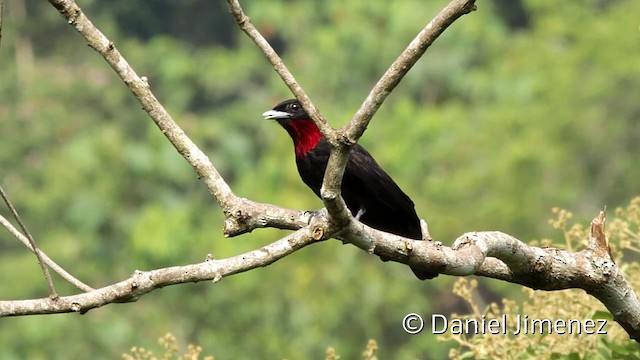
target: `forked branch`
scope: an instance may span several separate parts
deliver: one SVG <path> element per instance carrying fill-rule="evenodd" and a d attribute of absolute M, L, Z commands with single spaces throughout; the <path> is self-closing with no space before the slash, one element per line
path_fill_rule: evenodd
<path fill-rule="evenodd" d="M 249 17 L 245 14 L 238 0 L 227 0 L 230 11 L 239 26 L 254 42 L 263 52 L 283 81 L 301 103 L 332 147 L 320 193 L 324 204 L 334 222 L 345 224 L 349 222 L 349 213 L 343 200 L 340 195 L 340 190 L 344 172 L 352 145 L 358 141 L 372 118 L 386 98 L 430 46 L 448 26 L 461 16 L 475 10 L 475 0 L 453 0 L 430 22 L 418 34 L 392 64 L 374 87 L 352 119 L 345 127 L 339 130 L 332 129 L 288 70 L 284 63 L 262 35 L 251 22 Z"/>

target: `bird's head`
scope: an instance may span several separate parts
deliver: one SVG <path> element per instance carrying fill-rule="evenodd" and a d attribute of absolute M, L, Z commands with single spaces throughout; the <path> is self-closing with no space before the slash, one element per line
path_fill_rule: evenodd
<path fill-rule="evenodd" d="M 265 119 L 277 121 L 290 135 L 294 143 L 296 156 L 304 156 L 320 142 L 322 135 L 318 128 L 304 109 L 299 101 L 295 99 L 289 99 L 278 104 L 272 109 L 261 114 Z"/>
<path fill-rule="evenodd" d="M 299 101 L 296 99 L 290 99 L 282 102 L 278 104 L 271 110 L 264 112 L 262 115 L 265 119 L 278 121 L 283 126 L 288 122 L 298 120 L 307 120 L 311 121 L 310 116 L 306 112 Z"/>

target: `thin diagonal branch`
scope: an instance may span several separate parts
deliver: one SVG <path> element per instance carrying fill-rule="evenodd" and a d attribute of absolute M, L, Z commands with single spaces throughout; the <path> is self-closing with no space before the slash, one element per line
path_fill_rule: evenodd
<path fill-rule="evenodd" d="M 454 22 L 462 16 L 476 10 L 475 0 L 453 0 L 434 17 L 416 36 L 401 53 L 375 85 L 351 120 L 340 131 L 345 139 L 350 142 L 357 142 L 367 127 L 371 119 L 388 96 L 437 38 Z"/>
<path fill-rule="evenodd" d="M 43 252 L 41 252 L 41 256 L 44 263 L 48 266 L 55 272 L 74 286 L 81 290 L 87 292 L 95 290 L 76 278 L 69 273 L 65 270 L 59 265 L 50 258 Z M 8 231 L 23 243 L 27 248 L 33 252 L 34 250 L 30 243 L 28 239 L 6 219 L 0 215 L 0 224 L 5 227 Z"/>
<path fill-rule="evenodd" d="M 48 0 L 63 16 L 86 40 L 88 45 L 99 53 L 120 77 L 154 122 L 175 148 L 194 169 L 215 199 L 225 211 L 233 208 L 233 202 L 236 198 L 227 184 L 205 154 L 193 143 L 156 98 L 150 90 L 149 84 L 146 78 L 141 78 L 121 55 L 114 44 L 90 21 L 75 2 L 71 0 Z"/>
<path fill-rule="evenodd" d="M 251 20 L 244 12 L 238 0 L 227 0 L 230 12 L 239 26 L 257 46 L 263 53 L 272 65 L 275 71 L 279 74 L 283 81 L 289 88 L 298 100 L 302 103 L 303 107 L 312 118 L 324 136 L 332 143 L 335 138 L 335 130 L 332 129 L 319 111 L 299 84 L 272 47 L 251 22 Z"/>
<path fill-rule="evenodd" d="M 85 39 L 88 45 L 99 53 L 120 77 L 154 122 L 174 147 L 194 169 L 197 174 L 222 209 L 228 220 L 225 224 L 224 231 L 225 236 L 235 236 L 252 230 L 257 227 L 276 226 L 286 228 L 299 228 L 309 222 L 308 212 L 282 208 L 273 205 L 256 203 L 236 196 L 206 155 L 193 142 L 179 126 L 153 94 L 146 78 L 140 77 L 121 55 L 114 44 L 90 21 L 75 2 L 71 0 L 48 0 L 62 15 Z M 295 225 L 285 225 L 280 219 L 294 220 Z M 256 213 L 262 213 L 260 221 L 256 222 Z"/>
<path fill-rule="evenodd" d="M 17 211 L 11 202 L 1 185 L 0 188 L 0 195 L 20 227 L 23 233 L 27 238 L 31 248 L 37 259 L 40 266 L 49 289 L 49 294 L 50 298 L 54 300 L 58 298 L 58 294 L 57 293 L 47 266 L 44 261 L 43 255 L 40 250 L 37 246 L 35 240 L 22 220 Z"/>
<path fill-rule="evenodd" d="M 238 25 L 254 42 L 263 53 L 272 65 L 274 69 L 296 97 L 302 104 L 304 108 L 318 127 L 322 134 L 332 146 L 330 158 L 335 158 L 334 153 L 339 153 L 338 161 L 343 161 L 340 164 L 342 172 L 325 172 L 324 182 L 321 191 L 321 197 L 325 206 L 335 222 L 342 224 L 347 224 L 349 220 L 349 212 L 344 201 L 340 195 L 340 186 L 343 172 L 350 149 L 341 146 L 337 138 L 337 132 L 329 126 L 327 122 L 287 68 L 281 59 L 262 35 L 251 22 L 249 17 L 245 14 L 240 4 L 239 0 L 227 0 L 230 12 Z M 333 181 L 331 191 L 325 191 L 325 185 L 330 177 Z"/>
<path fill-rule="evenodd" d="M 326 169 L 322 187 L 322 198 L 334 199 L 339 197 L 343 175 L 348 159 L 351 145 L 357 142 L 364 132 L 372 118 L 387 97 L 422 56 L 430 45 L 443 33 L 446 28 L 459 18 L 475 9 L 475 0 L 453 0 L 428 23 L 409 44 L 405 50 L 401 53 L 375 85 L 359 109 L 345 126 L 339 130 L 337 135 L 340 145 L 334 144 Z"/>

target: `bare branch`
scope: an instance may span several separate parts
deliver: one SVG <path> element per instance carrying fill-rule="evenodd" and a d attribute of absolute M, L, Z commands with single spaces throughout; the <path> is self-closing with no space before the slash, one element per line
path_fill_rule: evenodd
<path fill-rule="evenodd" d="M 122 79 L 132 93 L 162 132 L 176 149 L 194 169 L 224 211 L 233 208 L 233 202 L 236 198 L 227 184 L 207 157 L 187 136 L 151 92 L 147 79 L 139 77 L 109 39 L 88 19 L 77 4 L 71 0 L 48 0 L 63 16 L 86 40 L 89 46 L 99 53 Z"/>
<path fill-rule="evenodd" d="M 540 248 L 527 245 L 512 236 L 499 232 L 483 232 L 467 233 L 458 238 L 451 249 L 436 241 L 415 241 L 373 229 L 354 220 L 338 233 L 332 233 L 338 228 L 331 224 L 326 213 L 318 212 L 311 218 L 311 224 L 263 248 L 230 258 L 218 260 L 209 260 L 203 263 L 161 269 L 145 272 L 137 271 L 130 279 L 84 294 L 62 297 L 55 301 L 48 298 L 16 301 L 0 301 L 0 316 L 7 316 L 69 312 L 84 312 L 109 303 L 135 301 L 141 296 L 157 288 L 177 284 L 207 280 L 219 281 L 223 277 L 268 265 L 310 244 L 333 236 L 352 243 L 366 251 L 394 261 L 424 268 L 432 272 L 458 276 L 477 275 L 503 280 L 542 290 L 557 290 L 573 288 L 580 288 L 599 299 L 634 340 L 640 340 L 640 302 L 620 271 L 606 253 L 589 248 L 577 253 L 554 248 Z M 595 219 L 590 236 L 599 237 L 601 241 L 604 234 L 603 223 Z"/>
<path fill-rule="evenodd" d="M 611 257 L 604 229 L 605 217 L 602 211 L 592 222 L 589 237 L 591 246 L 577 253 L 555 248 L 543 248 L 530 246 L 507 234 L 495 231 L 466 233 L 457 239 L 451 248 L 444 246 L 439 242 L 430 241 L 415 241 L 379 231 L 368 227 L 354 220 L 336 236 L 355 245 L 368 252 L 390 260 L 407 264 L 413 268 L 421 267 L 429 272 L 459 276 L 476 275 L 498 279 L 526 286 L 535 289 L 551 291 L 574 288 L 583 289 L 601 301 L 612 314 L 615 320 L 625 329 L 632 339 L 640 342 L 640 300 Z"/>
<path fill-rule="evenodd" d="M 58 297 L 54 284 L 53 284 L 49 270 L 43 259 L 42 253 L 36 244 L 35 240 L 29 231 L 24 223 L 2 187 L 0 185 L 0 196 L 5 203 L 20 227 L 23 233 L 27 238 L 32 251 L 35 254 L 42 271 L 45 279 L 47 283 L 49 290 L 50 298 L 55 299 Z"/>
<path fill-rule="evenodd" d="M 42 261 L 47 265 L 55 272 L 70 283 L 79 289 L 86 292 L 95 290 L 93 288 L 85 284 L 73 276 L 56 263 L 51 259 L 43 252 L 41 252 Z M 33 252 L 34 250 L 28 239 L 14 227 L 10 222 L 0 215 L 0 224 L 5 227 L 8 231 L 22 242 L 27 248 Z"/>
<path fill-rule="evenodd" d="M 475 0 L 453 0 L 424 27 L 392 64 L 372 89 L 363 103 L 353 117 L 351 121 L 340 130 L 342 138 L 349 143 L 355 143 L 363 133 L 374 115 L 387 97 L 422 56 L 430 45 L 456 20 L 462 16 L 476 10 Z"/>
<path fill-rule="evenodd" d="M 343 128 L 339 130 L 337 135 L 340 145 L 333 143 L 332 151 L 327 166 L 321 192 L 323 199 L 334 199 L 339 197 L 343 174 L 348 160 L 350 147 L 357 142 L 364 132 L 371 119 L 387 97 L 425 52 L 430 45 L 440 36 L 446 28 L 463 15 L 475 10 L 475 0 L 452 0 L 438 15 L 425 26 L 391 65 L 374 87 L 353 117 Z M 329 203 L 325 200 L 325 206 L 329 207 Z"/>
<path fill-rule="evenodd" d="M 330 171 L 328 166 L 321 191 L 321 197 L 325 206 L 336 223 L 347 224 L 349 220 L 349 211 L 340 195 L 340 184 L 350 149 L 340 145 L 337 136 L 337 132 L 329 126 L 327 122 L 298 83 L 277 54 L 262 35 L 251 22 L 249 17 L 245 14 L 238 0 L 227 0 L 230 11 L 239 27 L 250 37 L 271 63 L 275 70 L 303 106 L 323 135 L 332 146 L 329 164 L 338 160 L 338 167 L 341 171 Z M 331 182 L 333 186 L 325 190 L 326 182 Z M 340 154 L 336 160 L 336 154 Z"/>
<path fill-rule="evenodd" d="M 238 0 L 227 0 L 230 12 L 239 26 L 254 42 L 271 63 L 274 69 L 280 76 L 284 82 L 299 101 L 302 103 L 303 107 L 312 118 L 324 136 L 332 143 L 335 138 L 335 130 L 332 129 L 324 118 L 298 83 L 277 54 L 267 41 L 251 22 L 251 20 L 244 12 Z"/>
<path fill-rule="evenodd" d="M 233 192 L 206 155 L 194 144 L 155 97 L 151 91 L 147 79 L 143 77 L 139 77 L 122 56 L 111 41 L 93 25 L 74 1 L 70 0 L 48 0 L 63 16 L 85 39 L 89 45 L 100 54 L 121 78 L 154 122 L 175 148 L 193 168 L 221 207 L 227 218 L 223 232 L 227 236 L 233 236 L 248 232 L 258 227 L 273 226 L 289 229 L 297 229 L 304 226 L 305 216 L 303 211 L 284 209 L 267 204 L 260 204 L 237 197 Z M 276 213 L 284 219 L 303 219 L 298 221 L 294 221 L 295 225 L 285 224 L 267 215 L 257 216 L 258 213 L 265 214 Z"/>
<path fill-rule="evenodd" d="M 226 218 L 223 228 L 224 236 L 231 237 L 250 232 L 257 228 L 273 227 L 281 229 L 297 230 L 308 225 L 316 212 L 303 211 L 283 208 L 269 204 L 265 204 L 257 203 L 247 199 L 239 198 L 233 206 L 232 210 L 225 212 Z"/>
<path fill-rule="evenodd" d="M 0 317 L 26 315 L 78 312 L 82 314 L 88 311 L 111 303 L 124 302 L 135 302 L 142 296 L 156 289 L 171 285 L 210 280 L 217 282 L 223 278 L 259 267 L 267 266 L 280 259 L 306 246 L 322 239 L 321 223 L 295 232 L 273 243 L 259 249 L 225 259 L 214 260 L 210 257 L 203 263 L 171 267 L 148 271 L 136 271 L 129 279 L 86 293 L 70 296 L 62 296 L 55 300 L 49 298 L 7 301 L 0 301 Z"/>

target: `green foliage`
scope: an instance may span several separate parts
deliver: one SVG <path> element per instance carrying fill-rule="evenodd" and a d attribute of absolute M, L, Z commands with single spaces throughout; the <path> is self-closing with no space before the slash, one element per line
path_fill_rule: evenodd
<path fill-rule="evenodd" d="M 361 141 L 412 197 L 420 215 L 428 220 L 433 237 L 448 244 L 463 231 L 499 229 L 521 238 L 558 237 L 545 224 L 547 209 L 557 206 L 574 209 L 579 223 L 588 220 L 604 205 L 616 207 L 637 192 L 640 106 L 636 99 L 639 86 L 638 0 L 578 2 L 523 1 L 529 23 L 518 29 L 506 24 L 497 2 L 480 1 L 478 11 L 457 21 L 429 50 L 376 115 Z M 202 261 L 209 252 L 219 259 L 254 249 L 287 233 L 269 228 L 233 240 L 221 237 L 222 214 L 194 173 L 168 143 L 112 71 L 46 2 L 6 2 L 0 62 L 0 183 L 8 191 L 44 251 L 84 281 L 95 287 L 122 280 L 135 270 Z M 328 241 L 303 250 L 269 267 L 226 279 L 214 285 L 198 284 L 163 289 L 125 306 L 110 306 L 84 314 L 3 319 L 0 323 L 0 358 L 33 358 L 114 358 L 131 345 L 149 343 L 168 330 L 182 343 L 197 343 L 220 358 L 308 358 L 324 353 L 329 344 L 344 358 L 357 358 L 366 339 L 378 338 L 380 358 L 441 358 L 451 345 L 427 335 L 408 336 L 399 323 L 406 313 L 463 312 L 466 305 L 450 296 L 450 278 L 418 283 L 404 266 L 381 262 L 350 246 Z M 238 195 L 293 208 L 316 209 L 322 205 L 297 177 L 289 138 L 273 123 L 263 121 L 259 114 L 290 94 L 252 43 L 229 20 L 225 8 L 217 3 L 158 1 L 131 5 L 124 1 L 79 3 L 140 74 L 147 76 L 153 91 L 188 134 L 204 150 Z M 446 2 L 402 1 L 296 1 L 246 1 L 246 9 L 332 124 L 343 125 L 394 57 Z M 33 257 L 6 232 L 0 232 L 1 299 L 46 296 L 46 288 Z M 510 285 L 483 279 L 478 286 L 489 302 L 515 292 Z M 77 292 L 56 279 L 64 294 Z"/>

